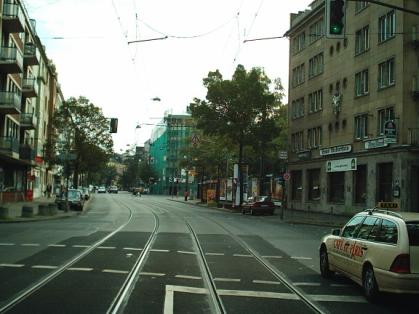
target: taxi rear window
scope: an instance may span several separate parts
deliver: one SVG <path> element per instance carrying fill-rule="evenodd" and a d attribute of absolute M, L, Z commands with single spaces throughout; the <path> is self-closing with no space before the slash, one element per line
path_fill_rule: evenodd
<path fill-rule="evenodd" d="M 412 246 L 419 246 L 419 222 L 408 222 L 406 224 L 408 232 L 409 240 L 409 245 Z"/>

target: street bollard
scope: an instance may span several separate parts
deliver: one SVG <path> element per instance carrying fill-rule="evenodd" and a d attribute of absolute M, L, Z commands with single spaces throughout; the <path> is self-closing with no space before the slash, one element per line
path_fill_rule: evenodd
<path fill-rule="evenodd" d="M 10 217 L 10 212 L 9 208 L 1 206 L 0 207 L 0 219 L 9 219 Z"/>
<path fill-rule="evenodd" d="M 49 211 L 49 215 L 53 216 L 57 214 L 57 204 L 53 203 L 49 203 L 48 206 Z"/>
<path fill-rule="evenodd" d="M 39 204 L 38 209 L 38 215 L 43 216 L 48 216 L 49 214 L 49 209 L 47 204 Z"/>
<path fill-rule="evenodd" d="M 34 217 L 34 210 L 32 206 L 23 205 L 22 208 L 22 212 L 21 217 L 26 218 L 30 218 Z"/>

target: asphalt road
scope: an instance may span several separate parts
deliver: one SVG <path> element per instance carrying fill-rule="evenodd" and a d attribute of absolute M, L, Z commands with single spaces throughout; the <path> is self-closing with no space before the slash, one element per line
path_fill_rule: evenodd
<path fill-rule="evenodd" d="M 126 193 L 113 194 L 96 194 L 84 214 L 67 219 L 0 225 L 0 310 L 9 313 L 215 313 L 391 313 L 419 313 L 419 306 L 412 296 L 385 295 L 375 304 L 367 303 L 357 285 L 338 275 L 330 280 L 321 279 L 318 269 L 318 247 L 322 236 L 330 231 L 329 227 L 289 224 L 282 222 L 278 216 L 249 216 L 216 209 L 189 205 L 162 197 L 147 195 L 140 198 Z"/>

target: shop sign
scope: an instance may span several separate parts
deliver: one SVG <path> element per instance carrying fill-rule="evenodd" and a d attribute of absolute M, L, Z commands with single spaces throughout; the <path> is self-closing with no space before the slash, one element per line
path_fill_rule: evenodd
<path fill-rule="evenodd" d="M 341 159 L 337 160 L 327 161 L 326 166 L 326 172 L 335 172 L 352 171 L 357 170 L 357 159 L 355 158 L 347 158 L 345 159 Z"/>
<path fill-rule="evenodd" d="M 364 144 L 365 149 L 371 149 L 380 148 L 388 146 L 388 142 L 387 144 L 385 138 L 375 138 L 377 139 L 373 139 L 365 141 Z"/>
<path fill-rule="evenodd" d="M 385 122 L 384 127 L 384 133 L 385 137 L 391 138 L 395 138 L 397 134 L 396 128 L 396 124 L 395 124 L 394 120 L 389 120 Z"/>
<path fill-rule="evenodd" d="M 329 155 L 338 154 L 351 152 L 352 148 L 353 147 L 349 144 L 347 145 L 342 145 L 336 146 L 320 149 L 320 156 L 324 156 Z"/>
<path fill-rule="evenodd" d="M 279 151 L 278 154 L 278 158 L 284 160 L 288 159 L 288 152 L 286 151 Z"/>
<path fill-rule="evenodd" d="M 297 157 L 301 160 L 307 160 L 311 159 L 311 151 L 307 150 L 308 151 L 302 151 L 297 154 Z"/>

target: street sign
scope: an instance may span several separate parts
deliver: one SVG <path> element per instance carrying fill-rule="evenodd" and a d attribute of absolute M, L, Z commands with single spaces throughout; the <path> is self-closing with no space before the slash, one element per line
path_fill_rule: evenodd
<path fill-rule="evenodd" d="M 286 151 L 279 151 L 278 154 L 279 159 L 283 159 L 284 160 L 288 159 L 288 152 Z"/>
<path fill-rule="evenodd" d="M 193 146 L 197 146 L 199 142 L 199 137 L 195 134 L 193 134 L 191 139 L 191 143 L 192 141 Z"/>
<path fill-rule="evenodd" d="M 292 175 L 288 172 L 287 172 L 283 174 L 283 179 L 286 181 L 290 180 L 291 176 Z"/>

